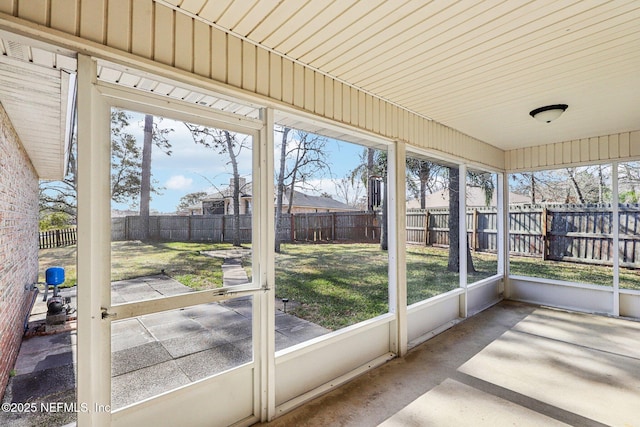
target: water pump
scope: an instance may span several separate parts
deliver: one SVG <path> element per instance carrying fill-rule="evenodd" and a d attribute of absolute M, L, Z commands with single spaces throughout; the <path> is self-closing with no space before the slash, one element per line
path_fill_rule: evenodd
<path fill-rule="evenodd" d="M 63 298 L 59 293 L 58 286 L 64 283 L 65 279 L 65 272 L 63 267 L 50 267 L 45 272 L 45 291 L 43 301 L 47 301 L 47 308 L 46 323 L 49 325 L 62 324 L 66 321 L 68 312 L 70 311 L 69 302 L 70 304 L 70 298 Z M 49 287 L 53 286 L 53 296 L 48 298 Z"/>

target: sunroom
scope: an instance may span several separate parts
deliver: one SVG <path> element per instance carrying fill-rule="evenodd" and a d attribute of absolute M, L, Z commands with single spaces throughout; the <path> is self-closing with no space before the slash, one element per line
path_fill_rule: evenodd
<path fill-rule="evenodd" d="M 510 300 L 633 320 L 640 319 L 639 210 L 635 186 L 640 184 L 640 9 L 636 2 L 403 2 L 339 2 L 162 0 L 74 1 L 0 2 L 1 69 L 7 82 L 20 80 L 18 72 L 49 79 L 67 89 L 50 109 L 59 115 L 62 104 L 76 106 L 63 119 L 77 116 L 77 259 L 78 301 L 77 387 L 78 425 L 250 425 L 271 420 L 408 352 L 440 333 L 502 301 Z M 212 185 L 250 186 L 251 203 L 235 206 L 222 222 L 219 240 L 244 250 L 227 256 L 243 266 L 239 280 L 208 289 L 155 286 L 152 296 L 114 278 L 116 249 L 124 246 L 134 258 L 147 240 L 164 242 L 201 240 L 219 243 L 211 218 L 147 213 L 146 233 L 136 234 L 143 212 L 124 222 L 111 217 L 121 206 L 114 196 L 114 154 L 119 149 L 115 119 L 120 113 L 139 124 L 152 117 L 155 135 L 165 135 L 165 158 L 153 157 L 152 174 L 188 179 L 186 163 Z M 279 178 L 291 164 L 283 161 L 288 149 L 300 156 L 319 153 L 297 181 L 288 188 L 353 202 L 354 212 L 294 214 L 278 203 L 287 187 Z M 27 106 L 41 94 L 23 88 L 22 97 L 4 87 L 0 100 L 40 179 L 61 179 L 65 167 L 46 177 L 38 163 L 51 156 L 25 133 L 38 118 L 12 112 L 12 104 Z M 120 353 L 132 335 L 144 337 L 125 360 L 136 369 L 125 373 Z M 430 209 L 427 194 L 444 194 L 446 208 Z M 155 365 L 135 365 L 157 350 L 167 357 Z M 53 143 L 63 146 L 70 136 L 58 130 Z M 55 153 L 58 166 L 66 163 L 64 148 Z M 301 288 L 309 287 L 316 300 L 305 300 Z M 354 297 L 354 283 L 367 290 Z M 359 311 L 360 298 L 372 303 Z"/>

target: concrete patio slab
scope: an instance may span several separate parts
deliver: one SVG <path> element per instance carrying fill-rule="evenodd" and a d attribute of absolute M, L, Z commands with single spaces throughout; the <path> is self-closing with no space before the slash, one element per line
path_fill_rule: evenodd
<path fill-rule="evenodd" d="M 196 381 L 224 371 L 251 361 L 252 357 L 251 351 L 241 346 L 231 343 L 227 343 L 215 348 L 196 353 L 190 354 L 184 357 L 177 359 L 176 363 L 185 374 L 189 377 L 191 381 Z"/>
<path fill-rule="evenodd" d="M 112 378 L 112 408 L 121 408 L 128 405 L 190 383 L 191 381 L 179 367 L 174 359 L 163 363 L 157 364 L 121 375 Z"/>
<path fill-rule="evenodd" d="M 111 346 L 111 351 L 115 352 L 142 345 L 154 341 L 154 337 L 149 332 L 141 323 L 138 318 L 133 318 L 111 323 L 112 331 L 111 337 L 112 341 Z"/>
<path fill-rule="evenodd" d="M 37 339 L 32 338 L 24 339 L 20 350 L 21 356 L 17 361 L 14 368 L 19 375 L 27 374 L 66 365 L 73 365 L 74 361 L 74 357 L 72 351 L 72 347 L 75 343 L 76 333 L 73 331 L 50 335 L 46 335 Z"/>
<path fill-rule="evenodd" d="M 186 334 L 183 336 L 160 341 L 161 344 L 174 359 L 182 357 L 191 354 L 214 348 L 229 343 L 226 339 L 225 335 L 215 330 L 205 330 Z"/>
<path fill-rule="evenodd" d="M 498 340 L 492 343 L 458 370 L 463 373 L 571 413 L 577 413 L 606 425 L 631 426 L 638 423 L 638 406 L 640 402 L 640 360 L 617 354 L 612 351 L 604 351 L 561 341 L 540 334 L 541 330 L 536 333 L 524 333 L 517 331 L 508 331 Z M 576 323 L 568 324 L 569 327 L 579 326 L 579 315 Z M 563 329 L 563 324 L 558 324 L 557 329 Z"/>
<path fill-rule="evenodd" d="M 419 398 L 379 425 L 381 427 L 463 426 L 470 425 L 477 427 L 519 426 L 524 427 L 528 426 L 533 427 L 543 426 L 549 427 L 569 425 L 506 400 L 453 380 L 447 379 L 443 383 Z"/>
<path fill-rule="evenodd" d="M 116 352 L 112 352 L 111 357 L 111 367 L 112 377 L 114 377 L 151 366 L 159 364 L 173 359 L 166 349 L 158 341 L 153 341 L 139 346 L 127 348 Z"/>
<path fill-rule="evenodd" d="M 158 324 L 154 326 L 147 326 L 148 332 L 152 335 L 155 340 L 162 341 L 178 337 L 181 337 L 196 332 L 206 332 L 206 329 L 203 325 L 196 321 L 191 319 L 182 317 L 181 320 L 163 324 Z M 146 324 L 143 320 L 141 324 Z"/>

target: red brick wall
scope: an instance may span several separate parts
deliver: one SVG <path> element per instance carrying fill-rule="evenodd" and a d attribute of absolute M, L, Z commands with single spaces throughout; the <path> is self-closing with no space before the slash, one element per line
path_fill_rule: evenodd
<path fill-rule="evenodd" d="M 21 344 L 25 316 L 29 308 L 33 294 L 26 288 L 38 280 L 38 177 L 7 116 L 4 109 L 0 104 L 0 400 L 4 394 L 10 371 L 13 367 Z"/>

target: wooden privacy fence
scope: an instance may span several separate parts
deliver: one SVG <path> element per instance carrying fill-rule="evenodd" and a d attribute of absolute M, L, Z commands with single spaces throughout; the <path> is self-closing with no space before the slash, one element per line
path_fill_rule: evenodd
<path fill-rule="evenodd" d="M 610 204 L 600 205 L 537 205 L 511 206 L 508 218 L 509 234 L 509 249 L 512 254 L 539 257 L 546 259 L 564 261 L 573 261 L 605 265 L 613 265 L 613 212 Z M 407 212 L 407 241 L 410 243 L 445 246 L 449 244 L 448 209 L 435 209 L 433 210 L 414 210 Z M 640 204 L 619 205 L 620 230 L 619 235 L 619 250 L 621 266 L 640 268 Z M 467 235 L 472 249 L 478 251 L 497 252 L 497 213 L 495 208 L 468 209 L 466 216 Z"/>
<path fill-rule="evenodd" d="M 380 235 L 379 222 L 375 214 L 364 212 L 341 212 L 337 213 L 316 213 L 282 214 L 277 234 L 281 242 L 316 242 L 327 241 L 372 242 L 379 241 Z M 235 217 L 231 215 L 195 215 L 193 216 L 151 216 L 149 223 L 149 239 L 167 241 L 188 241 L 233 242 Z M 111 237 L 113 241 L 132 240 L 139 240 L 142 236 L 141 220 L 137 215 L 112 219 Z M 251 215 L 240 215 L 240 242 L 245 243 L 251 242 Z"/>
<path fill-rule="evenodd" d="M 66 246 L 72 245 L 77 243 L 77 230 L 74 226 L 73 228 L 44 231 L 39 232 L 39 248 L 42 249 Z"/>

